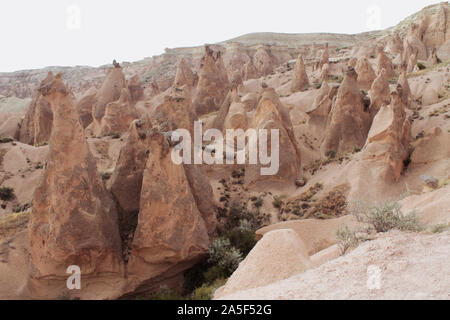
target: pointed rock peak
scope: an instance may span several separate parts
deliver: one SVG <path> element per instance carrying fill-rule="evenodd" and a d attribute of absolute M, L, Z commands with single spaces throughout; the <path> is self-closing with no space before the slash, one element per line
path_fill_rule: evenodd
<path fill-rule="evenodd" d="M 197 80 L 195 75 L 188 64 L 184 58 L 182 58 L 178 63 L 176 73 L 174 84 L 176 86 L 180 86 L 187 85 L 193 87 L 195 84 Z"/>
<path fill-rule="evenodd" d="M 129 79 L 127 83 L 127 85 L 130 95 L 131 100 L 133 104 L 140 100 L 144 97 L 144 93 L 143 86 L 142 88 L 140 77 L 137 75 L 135 75 Z"/>
<path fill-rule="evenodd" d="M 293 79 L 291 88 L 293 92 L 300 91 L 306 89 L 309 85 L 309 80 L 305 67 L 302 55 L 300 54 L 297 59 L 296 67 L 294 73 L 294 79 Z"/>
<path fill-rule="evenodd" d="M 113 63 L 113 67 L 116 68 L 121 68 L 121 66 L 114 58 L 112 65 Z"/>

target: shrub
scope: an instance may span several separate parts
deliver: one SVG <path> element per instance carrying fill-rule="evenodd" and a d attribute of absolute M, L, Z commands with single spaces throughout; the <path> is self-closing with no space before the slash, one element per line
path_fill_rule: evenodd
<path fill-rule="evenodd" d="M 436 233 L 441 233 L 445 231 L 450 229 L 450 223 L 448 224 L 439 224 L 432 227 L 431 232 Z"/>
<path fill-rule="evenodd" d="M 242 260 L 242 254 L 239 250 L 232 246 L 229 240 L 222 238 L 214 240 L 208 249 L 209 256 L 208 263 L 218 266 L 225 274 L 230 275 L 238 268 L 239 264 Z"/>
<path fill-rule="evenodd" d="M 161 286 L 159 292 L 151 297 L 151 300 L 167 300 L 171 301 L 176 300 L 183 300 L 183 298 L 173 290 L 168 288 L 167 286 Z"/>
<path fill-rule="evenodd" d="M 387 202 L 376 205 L 365 207 L 357 215 L 363 222 L 371 224 L 377 232 L 387 232 L 394 229 L 405 231 L 419 232 L 423 230 L 423 227 L 414 212 L 404 216 L 401 211 L 401 206 L 396 202 Z"/>
<path fill-rule="evenodd" d="M 276 196 L 275 195 L 274 200 L 272 203 L 274 207 L 280 209 L 282 207 L 283 203 L 283 201 L 279 198 L 281 197 Z"/>
<path fill-rule="evenodd" d="M 332 159 L 334 159 L 336 156 L 336 151 L 332 150 L 328 150 L 330 151 L 327 151 L 325 155 L 329 158 Z"/>
<path fill-rule="evenodd" d="M 423 70 L 427 68 L 426 67 L 423 63 L 419 62 L 417 62 L 417 68 L 418 66 L 419 70 Z"/>
<path fill-rule="evenodd" d="M 0 143 L 4 144 L 5 143 L 13 142 L 14 140 L 12 138 L 8 137 L 0 137 Z"/>
<path fill-rule="evenodd" d="M 253 203 L 254 206 L 259 209 L 260 208 L 264 205 L 263 204 L 264 201 L 262 197 L 258 197 L 257 199 L 256 197 Z"/>
<path fill-rule="evenodd" d="M 103 181 L 106 181 L 110 179 L 112 175 L 110 172 L 100 172 L 100 175 Z"/>
<path fill-rule="evenodd" d="M 366 241 L 370 240 L 369 233 L 370 235 L 370 229 L 352 230 L 347 226 L 343 226 L 336 232 L 336 236 L 339 241 L 340 246 L 343 254 L 345 254 L 349 249 L 353 249 L 357 247 L 362 243 Z"/>
<path fill-rule="evenodd" d="M 14 189 L 9 187 L 0 187 L 0 200 L 5 201 L 9 201 L 15 199 Z"/>
<path fill-rule="evenodd" d="M 353 152 L 354 153 L 359 153 L 361 150 L 362 149 L 358 147 L 354 147 Z"/>
<path fill-rule="evenodd" d="M 207 285 L 205 284 L 198 288 L 194 290 L 194 292 L 190 295 L 191 300 L 198 300 L 196 301 L 203 300 L 211 300 L 213 297 L 215 291 L 226 283 L 226 280 L 222 279 L 217 279 L 211 285 Z"/>

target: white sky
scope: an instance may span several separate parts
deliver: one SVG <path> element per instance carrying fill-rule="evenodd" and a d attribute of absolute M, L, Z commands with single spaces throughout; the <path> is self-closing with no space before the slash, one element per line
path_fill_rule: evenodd
<path fill-rule="evenodd" d="M 0 72 L 39 68 L 58 65 L 64 66 L 85 65 L 97 66 L 111 62 L 114 58 L 120 61 L 135 61 L 147 57 L 163 53 L 165 48 L 199 45 L 218 42 L 253 32 L 309 33 L 313 32 L 356 33 L 385 28 L 395 25 L 403 19 L 428 5 L 440 2 L 436 0 L 340 0 L 195 0 L 37 0 L 0 0 Z"/>

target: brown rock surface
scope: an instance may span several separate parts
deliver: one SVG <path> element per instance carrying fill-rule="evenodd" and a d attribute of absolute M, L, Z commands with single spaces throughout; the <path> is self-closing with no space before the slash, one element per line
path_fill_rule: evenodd
<path fill-rule="evenodd" d="M 207 230 L 201 214 L 198 209 L 188 181 L 184 167 L 175 165 L 171 159 L 171 150 L 164 136 L 153 128 L 150 138 L 150 153 L 144 173 L 140 203 L 140 211 L 137 226 L 132 244 L 132 251 L 128 269 L 131 276 L 148 279 L 170 272 L 180 273 L 196 263 L 206 252 L 209 241 Z"/>
<path fill-rule="evenodd" d="M 131 99 L 130 93 L 127 88 L 123 88 L 120 97 L 118 101 L 109 103 L 106 107 L 104 115 L 101 120 L 100 136 L 107 135 L 115 133 L 122 133 L 128 131 L 131 122 L 139 117 L 137 112 Z"/>
<path fill-rule="evenodd" d="M 92 115 L 92 111 L 93 105 L 94 105 L 96 100 L 95 99 L 97 94 L 97 90 L 93 87 L 86 91 L 83 95 L 76 103 L 76 108 L 79 114 L 82 125 L 85 130 L 93 121 Z"/>
<path fill-rule="evenodd" d="M 376 77 L 376 75 L 371 65 L 367 59 L 368 58 L 362 57 L 358 60 L 357 66 L 356 66 L 355 70 L 357 74 L 357 80 L 358 86 L 359 88 L 367 91 L 371 88 L 372 84 Z"/>
<path fill-rule="evenodd" d="M 215 52 L 205 45 L 205 54 L 201 61 L 196 95 L 193 104 L 195 113 L 199 116 L 217 111 L 225 98 L 229 88 L 229 83 L 227 74 L 223 64 L 223 61 L 220 52 Z"/>
<path fill-rule="evenodd" d="M 369 93 L 370 101 L 371 101 L 370 108 L 370 112 L 373 117 L 376 115 L 381 107 L 389 105 L 390 101 L 391 101 L 390 88 L 388 79 L 387 74 L 385 69 L 383 69 L 373 83 L 371 89 Z"/>
<path fill-rule="evenodd" d="M 321 146 L 322 153 L 325 153 L 331 149 L 338 153 L 353 150 L 354 147 L 362 147 L 365 143 L 370 126 L 369 113 L 365 111 L 363 100 L 357 84 L 357 75 L 354 69 L 350 68 L 347 72 L 343 82 L 338 90 L 336 102 L 333 106 L 328 119 L 326 134 Z"/>
<path fill-rule="evenodd" d="M 49 288 L 49 280 L 65 282 L 67 278 L 66 269 L 72 265 L 79 265 L 86 280 L 90 277 L 96 277 L 106 273 L 120 272 L 121 263 L 120 252 L 120 243 L 115 206 L 105 189 L 97 171 L 95 161 L 89 150 L 77 112 L 74 107 L 70 93 L 61 81 L 61 75 L 43 81 L 39 90 L 40 94 L 48 100 L 54 113 L 53 130 L 50 141 L 50 153 L 44 176 L 39 187 L 35 191 L 29 230 L 32 270 L 29 286 L 31 296 L 50 298 L 53 293 Z M 97 292 L 99 298 L 103 296 L 102 292 Z"/>
<path fill-rule="evenodd" d="M 386 54 L 382 48 L 379 48 L 378 52 L 377 61 L 377 70 L 376 74 L 379 75 L 382 71 L 384 68 L 386 73 L 386 77 L 389 79 L 393 78 L 395 75 L 394 67 L 392 62 L 391 60 Z"/>
<path fill-rule="evenodd" d="M 392 92 L 390 105 L 386 106 L 382 106 L 373 121 L 363 153 L 362 158 L 371 162 L 370 167 L 373 171 L 375 166 L 379 166 L 378 176 L 385 181 L 398 181 L 404 167 L 404 161 L 409 155 L 411 132 L 411 125 L 410 121 L 406 116 L 405 106 L 402 101 L 402 90 L 400 85 L 397 90 Z"/>
<path fill-rule="evenodd" d="M 305 69 L 305 67 L 302 55 L 299 55 L 297 59 L 296 65 L 294 73 L 294 78 L 292 81 L 292 92 L 301 91 L 305 89 L 309 86 L 309 79 Z"/>
<path fill-rule="evenodd" d="M 269 54 L 265 49 L 264 47 L 260 47 L 256 52 L 253 57 L 253 64 L 258 72 L 259 76 L 266 76 L 270 74 L 274 71 L 274 65 L 272 57 Z"/>

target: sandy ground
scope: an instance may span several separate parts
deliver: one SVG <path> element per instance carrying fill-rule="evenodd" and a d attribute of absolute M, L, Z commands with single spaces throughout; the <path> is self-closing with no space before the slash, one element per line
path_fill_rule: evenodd
<path fill-rule="evenodd" d="M 285 280 L 263 287 L 240 292 L 221 298 L 223 300 L 233 299 L 242 300 L 304 300 L 313 299 L 320 300 L 343 299 L 348 300 L 407 299 L 418 300 L 429 299 L 450 300 L 450 232 L 438 234 L 425 234 L 403 233 L 396 230 L 385 234 L 380 234 L 376 240 L 365 243 L 347 255 L 327 263 L 317 268 Z"/>

